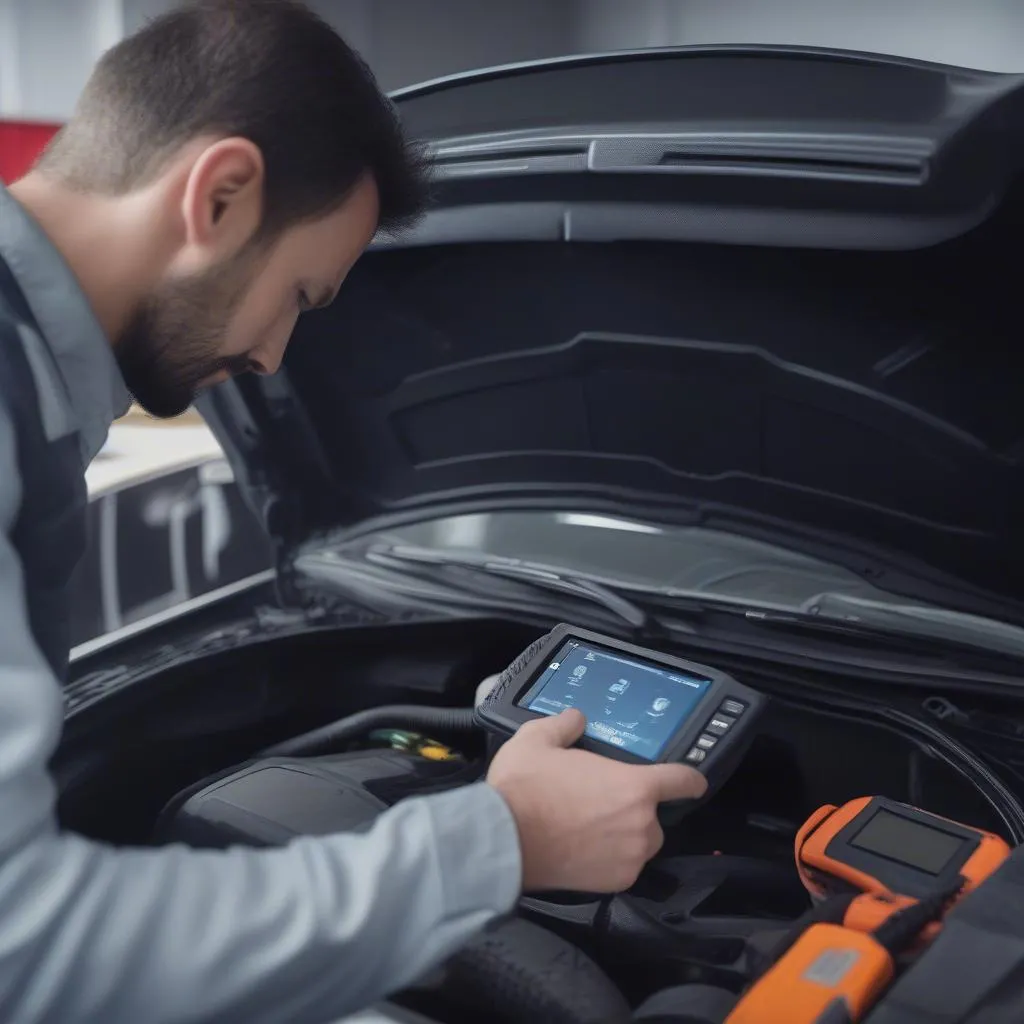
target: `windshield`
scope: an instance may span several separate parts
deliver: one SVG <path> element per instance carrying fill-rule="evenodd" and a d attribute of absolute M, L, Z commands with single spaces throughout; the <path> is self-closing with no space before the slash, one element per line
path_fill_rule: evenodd
<path fill-rule="evenodd" d="M 670 589 L 787 610 L 803 610 L 823 594 L 838 594 L 869 601 L 892 601 L 892 595 L 878 589 L 849 570 L 777 546 L 725 532 L 698 527 L 666 527 L 624 518 L 587 513 L 507 511 L 443 518 L 394 529 L 377 536 L 378 541 L 449 551 L 519 559 L 587 576 L 613 586 L 650 590 Z"/>
<path fill-rule="evenodd" d="M 824 625 L 829 621 L 942 641 L 959 642 L 1016 657 L 1024 656 L 1024 629 L 1011 624 L 905 598 L 874 585 L 845 567 L 777 545 L 705 527 L 664 526 L 628 518 L 582 512 L 503 511 L 483 514 L 438 518 L 392 529 L 307 554 L 299 561 L 300 571 L 323 580 L 349 579 L 352 563 L 383 547 L 410 568 L 433 564 L 468 564 L 496 572 L 544 580 L 544 569 L 563 577 L 559 589 L 580 590 L 574 579 L 614 589 L 601 594 L 589 593 L 607 607 L 616 602 L 615 594 L 656 595 L 664 599 L 737 605 L 747 617 L 785 612 Z"/>

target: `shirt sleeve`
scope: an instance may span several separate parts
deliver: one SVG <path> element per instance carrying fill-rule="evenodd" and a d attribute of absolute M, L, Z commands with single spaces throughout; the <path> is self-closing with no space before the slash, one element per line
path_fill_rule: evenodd
<path fill-rule="evenodd" d="M 28 630 L 20 563 L 9 536 L 21 499 L 12 425 L 0 404 L 0 1020 L 24 1023 L 96 1021 L 115 1024 L 243 1021 L 247 1024 L 331 1021 L 369 1005 L 429 971 L 494 918 L 512 909 L 520 891 L 521 865 L 516 823 L 502 797 L 485 783 L 401 803 L 382 815 L 367 834 L 301 838 L 282 848 L 203 851 L 181 847 L 115 849 L 57 829 L 54 787 L 46 766 L 58 742 L 63 716 L 62 694 Z"/>

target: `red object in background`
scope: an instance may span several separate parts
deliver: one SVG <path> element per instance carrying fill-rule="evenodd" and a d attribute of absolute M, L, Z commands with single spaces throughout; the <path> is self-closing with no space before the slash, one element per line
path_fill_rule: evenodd
<path fill-rule="evenodd" d="M 0 125 L 0 181 L 7 183 L 12 182 L 27 172 L 48 142 L 59 129 L 59 125 L 54 124 L 30 122 L 2 121 Z"/>

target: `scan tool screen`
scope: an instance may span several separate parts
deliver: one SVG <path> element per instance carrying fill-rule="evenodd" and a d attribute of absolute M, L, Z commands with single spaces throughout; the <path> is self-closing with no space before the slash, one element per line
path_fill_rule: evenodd
<path fill-rule="evenodd" d="M 685 673 L 575 640 L 568 640 L 518 702 L 519 706 L 538 714 L 555 715 L 568 708 L 578 708 L 587 718 L 586 734 L 648 760 L 657 760 L 668 742 L 686 722 L 712 683 L 710 679 Z"/>

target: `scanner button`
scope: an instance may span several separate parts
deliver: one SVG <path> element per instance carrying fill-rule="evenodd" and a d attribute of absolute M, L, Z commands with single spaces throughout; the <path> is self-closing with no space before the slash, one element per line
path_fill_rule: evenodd
<path fill-rule="evenodd" d="M 716 714 L 707 725 L 706 731 L 715 735 L 720 736 L 724 735 L 736 720 L 726 715 Z"/>
<path fill-rule="evenodd" d="M 707 757 L 707 751 L 695 745 L 687 754 L 685 760 L 691 763 L 700 763 Z"/>
<path fill-rule="evenodd" d="M 728 715 L 739 716 L 744 712 L 746 705 L 738 700 L 732 699 L 725 699 L 718 710 Z"/>
<path fill-rule="evenodd" d="M 717 743 L 717 737 L 705 733 L 700 736 L 697 741 L 697 747 L 709 750 Z"/>

